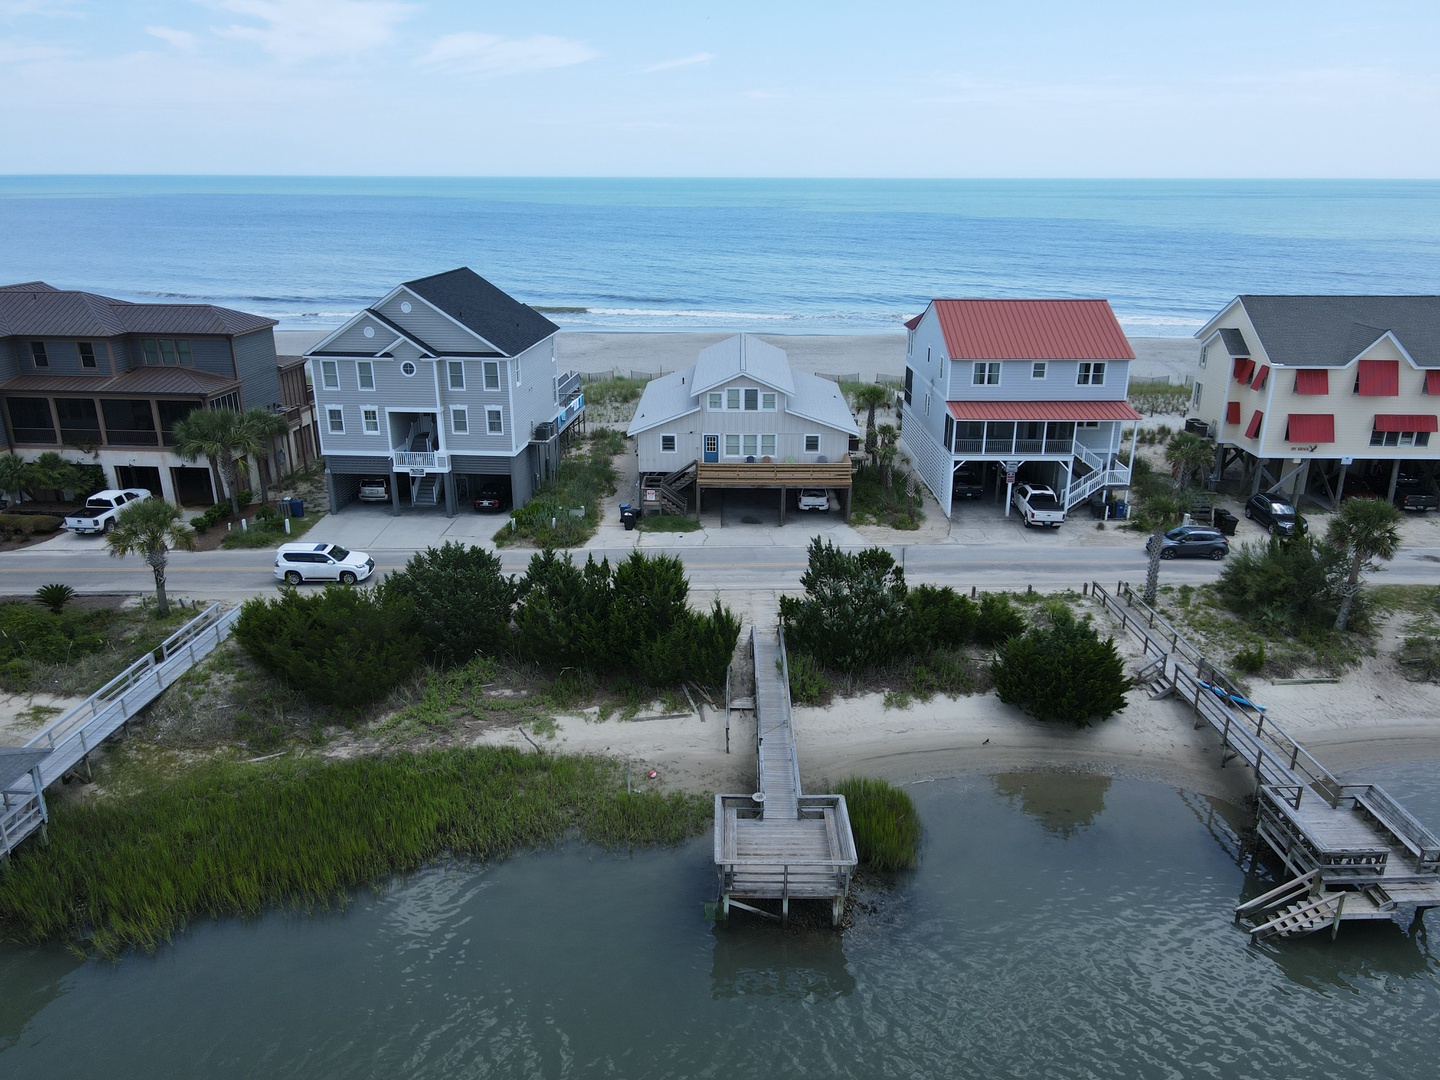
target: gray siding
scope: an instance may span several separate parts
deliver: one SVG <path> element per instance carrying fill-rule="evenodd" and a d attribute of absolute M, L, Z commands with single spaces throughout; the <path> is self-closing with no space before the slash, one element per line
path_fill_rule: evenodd
<path fill-rule="evenodd" d="M 1046 374 L 1044 379 L 1032 379 L 1033 361 L 1002 361 L 999 385 L 973 385 L 973 361 L 952 361 L 948 400 L 1049 401 L 1087 401 L 1124 399 L 1128 388 L 1129 360 L 1100 361 L 1106 364 L 1104 384 L 1098 385 L 1077 385 L 1081 360 L 1046 360 Z"/>
<path fill-rule="evenodd" d="M 506 365 L 502 365 L 502 386 L 508 386 L 516 447 L 527 444 L 536 425 L 554 420 L 559 408 L 555 399 L 555 384 L 556 368 L 553 352 L 553 336 L 538 343 L 516 357 L 506 371 Z"/>
<path fill-rule="evenodd" d="M 407 289 L 401 289 L 393 298 L 375 310 L 397 325 L 402 327 L 436 351 L 444 353 L 471 353 L 495 351 L 493 346 L 437 310 L 430 304 Z M 401 303 L 411 303 L 411 312 L 401 311 Z"/>
<path fill-rule="evenodd" d="M 232 342 L 236 373 L 242 383 L 242 400 L 245 407 L 267 407 L 282 401 L 273 332 L 271 328 L 235 337 Z"/>
<path fill-rule="evenodd" d="M 325 354 L 340 354 L 366 356 L 372 356 L 389 347 L 397 338 L 395 332 L 376 320 L 367 317 L 362 313 L 351 326 L 347 327 L 337 338 L 324 346 Z M 364 331 L 367 327 L 374 331 L 373 336 L 366 337 Z"/>
<path fill-rule="evenodd" d="M 0 379 L 7 379 L 12 378 L 19 374 L 16 357 L 15 339 L 3 337 L 0 341 Z"/>

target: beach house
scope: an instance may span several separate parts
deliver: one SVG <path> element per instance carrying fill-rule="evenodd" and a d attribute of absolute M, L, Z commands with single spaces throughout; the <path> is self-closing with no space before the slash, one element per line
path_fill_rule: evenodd
<path fill-rule="evenodd" d="M 1189 415 L 1204 424 L 1216 441 L 1215 477 L 1238 482 L 1247 492 L 1273 491 L 1297 499 L 1305 495 L 1334 506 L 1347 490 L 1393 499 L 1401 477 L 1431 486 L 1440 446 L 1434 438 L 1440 413 L 1440 296 L 1240 295 L 1196 333 L 1201 347 Z"/>
<path fill-rule="evenodd" d="M 335 512 L 358 499 L 363 479 L 384 478 L 393 512 L 442 506 L 448 515 L 483 488 L 499 487 L 508 502 L 520 507 L 558 466 L 561 442 L 583 422 L 584 402 L 579 375 L 556 375 L 555 324 L 467 268 L 461 268 L 400 284 L 315 345 L 307 354 L 317 400 L 331 509 Z"/>
<path fill-rule="evenodd" d="M 1133 434 L 1140 417 L 1126 402 L 1132 349 L 1105 300 L 1048 300 L 933 299 L 921 314 L 909 320 L 900 446 L 947 515 L 951 512 L 956 474 L 964 466 L 1008 509 L 1017 479 L 1051 486 L 1068 509 L 1096 494 L 1128 487 L 1131 472 L 1120 456 L 1127 429 Z"/>
<path fill-rule="evenodd" d="M 7 447 L 28 461 L 49 450 L 75 462 L 97 463 L 105 469 L 107 485 L 144 488 L 178 505 L 207 506 L 224 496 L 221 484 L 204 462 L 187 462 L 174 453 L 173 425 L 197 408 L 269 408 L 289 419 L 288 436 L 278 440 L 273 460 L 253 463 L 250 470 L 271 467 L 281 475 L 316 458 L 315 419 L 300 357 L 276 356 L 272 319 L 209 304 L 133 303 L 83 291 L 61 290 L 39 281 L 0 287 L 0 410 Z"/>
<path fill-rule="evenodd" d="M 850 441 L 859 431 L 837 383 L 791 369 L 784 350 L 744 333 L 701 350 L 693 366 L 648 382 L 626 434 L 636 438 L 642 510 L 686 512 L 688 488 L 694 487 L 698 509 L 707 491 L 730 489 L 767 489 L 775 492 L 782 524 L 790 498 L 803 489 L 827 489 L 833 493 L 848 516 L 851 490 Z"/>

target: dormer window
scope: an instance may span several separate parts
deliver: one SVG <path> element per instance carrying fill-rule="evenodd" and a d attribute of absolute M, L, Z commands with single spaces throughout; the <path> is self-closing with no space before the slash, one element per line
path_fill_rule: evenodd
<path fill-rule="evenodd" d="M 190 366 L 192 362 L 190 341 L 181 339 L 143 339 L 142 344 L 144 364 L 148 366 Z"/>
<path fill-rule="evenodd" d="M 78 342 L 77 348 L 82 368 L 89 369 L 97 369 L 97 364 L 95 352 L 93 344 L 89 342 Z"/>
<path fill-rule="evenodd" d="M 41 341 L 31 341 L 30 344 L 34 366 L 41 369 L 49 369 L 49 364 L 45 343 Z"/>

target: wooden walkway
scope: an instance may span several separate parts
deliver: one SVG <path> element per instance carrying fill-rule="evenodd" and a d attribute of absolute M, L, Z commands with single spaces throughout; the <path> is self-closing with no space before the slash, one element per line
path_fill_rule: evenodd
<path fill-rule="evenodd" d="M 830 900 L 832 924 L 838 925 L 857 858 L 844 798 L 839 795 L 804 795 L 801 790 L 788 687 L 788 670 L 782 633 L 777 629 L 753 632 L 758 787 L 754 795 L 716 795 L 714 848 L 722 920 L 733 906 L 764 915 L 771 914 L 753 906 L 753 900 L 779 901 L 781 921 L 788 920 L 790 899 Z"/>
<path fill-rule="evenodd" d="M 6 855 L 48 820 L 42 791 L 88 757 L 90 753 L 227 638 L 239 616 L 239 608 L 224 610 L 215 603 L 84 701 L 44 729 L 21 747 L 29 755 L 24 776 L 6 778 L 0 790 L 0 858 Z"/>
<path fill-rule="evenodd" d="M 1384 919 L 1410 926 L 1426 908 L 1440 907 L 1440 840 L 1378 785 L 1342 783 L 1291 737 L 1266 710 L 1248 700 L 1225 673 L 1219 670 L 1122 582 L 1113 595 L 1096 582 L 1090 587 L 1096 599 L 1143 643 L 1148 685 L 1190 707 L 1198 726 L 1208 725 L 1221 737 L 1223 766 L 1238 756 L 1256 775 L 1257 832 L 1295 877 L 1278 888 L 1237 907 L 1235 916 L 1249 920 L 1254 937 L 1299 935 L 1327 928 L 1335 932 L 1342 921 Z"/>

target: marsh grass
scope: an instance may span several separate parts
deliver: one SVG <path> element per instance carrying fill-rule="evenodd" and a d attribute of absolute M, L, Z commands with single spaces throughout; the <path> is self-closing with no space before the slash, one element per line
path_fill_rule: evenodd
<path fill-rule="evenodd" d="M 678 843 L 708 826 L 710 801 L 698 796 L 641 792 L 627 795 L 619 766 L 605 760 L 478 748 L 322 762 L 314 759 L 212 764 L 175 770 L 154 767 L 117 778 L 103 798 L 62 802 L 53 809 L 48 847 L 34 843 L 21 851 L 0 879 L 0 934 L 13 941 L 69 940 L 77 947 L 110 957 L 130 947 L 153 950 L 195 919 L 253 915 L 278 904 L 310 912 L 344 905 L 348 890 L 443 858 L 490 859 L 559 843 L 572 834 L 608 848 Z"/>
<path fill-rule="evenodd" d="M 921 834 L 919 815 L 909 794 L 883 781 L 860 777 L 850 777 L 838 785 L 837 792 L 845 797 L 859 860 L 864 867 L 879 871 L 912 870 L 918 863 Z"/>

